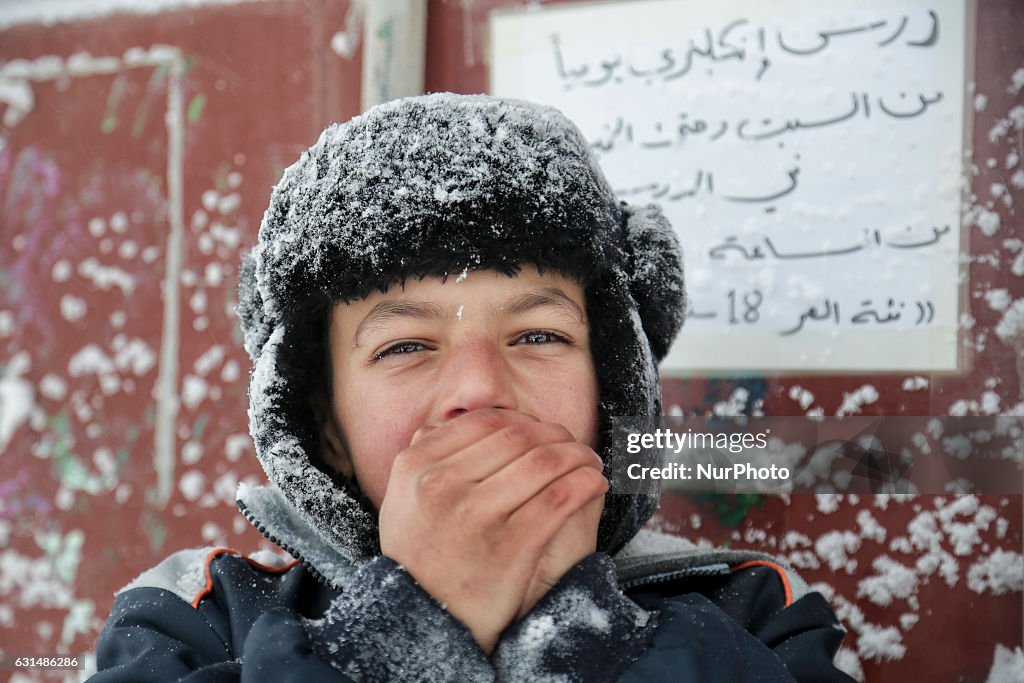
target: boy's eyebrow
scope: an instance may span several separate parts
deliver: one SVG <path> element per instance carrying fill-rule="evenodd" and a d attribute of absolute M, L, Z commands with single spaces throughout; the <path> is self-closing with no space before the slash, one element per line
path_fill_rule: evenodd
<path fill-rule="evenodd" d="M 449 316 L 441 306 L 430 302 L 405 299 L 395 299 L 378 302 L 357 325 L 353 338 L 353 348 L 359 347 L 361 335 L 368 330 L 394 318 L 407 317 L 426 320 L 439 320 Z M 558 287 L 551 286 L 511 296 L 496 309 L 507 315 L 516 315 L 546 307 L 559 309 L 584 324 L 586 320 L 585 313 L 579 305 Z"/>
<path fill-rule="evenodd" d="M 586 319 L 585 313 L 577 303 L 558 287 L 552 286 L 514 296 L 504 302 L 501 308 L 504 312 L 514 315 L 524 313 L 537 308 L 550 307 L 563 310 L 574 317 L 581 323 L 585 323 Z"/>
<path fill-rule="evenodd" d="M 355 331 L 353 339 L 353 347 L 358 347 L 360 343 L 360 337 L 367 329 L 381 324 L 387 320 L 400 317 L 410 317 L 418 319 L 440 319 L 444 317 L 444 313 L 441 307 L 429 302 L 416 301 L 401 299 L 396 299 L 378 302 L 360 322 Z"/>

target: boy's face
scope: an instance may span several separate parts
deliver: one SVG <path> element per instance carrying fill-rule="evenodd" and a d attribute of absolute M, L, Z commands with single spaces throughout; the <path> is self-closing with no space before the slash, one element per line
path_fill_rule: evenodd
<path fill-rule="evenodd" d="M 492 271 L 475 271 L 462 278 L 412 280 L 383 294 L 376 292 L 359 302 L 338 305 L 332 310 L 329 339 L 333 376 L 333 409 L 359 486 L 379 510 L 394 459 L 415 437 L 468 411 L 490 407 L 510 409 L 565 426 L 576 439 L 596 449 L 598 437 L 598 387 L 589 345 L 589 331 L 582 288 L 573 280 L 527 266 L 514 278 Z"/>

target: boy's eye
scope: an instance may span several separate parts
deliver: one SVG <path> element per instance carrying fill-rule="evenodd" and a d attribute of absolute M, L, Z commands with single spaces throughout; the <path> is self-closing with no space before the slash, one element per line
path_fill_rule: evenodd
<path fill-rule="evenodd" d="M 407 341 L 403 341 L 390 346 L 381 351 L 374 356 L 374 361 L 381 361 L 387 357 L 413 353 L 426 349 L 424 345 L 418 342 Z"/>
<path fill-rule="evenodd" d="M 522 333 L 516 343 L 535 345 L 555 343 L 572 343 L 564 336 L 554 332 L 542 330 L 536 330 Z"/>

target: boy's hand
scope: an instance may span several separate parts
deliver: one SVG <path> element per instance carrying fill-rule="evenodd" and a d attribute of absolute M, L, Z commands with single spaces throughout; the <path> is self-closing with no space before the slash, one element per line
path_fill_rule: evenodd
<path fill-rule="evenodd" d="M 604 495 L 594 498 L 570 518 L 549 543 L 539 561 L 534 575 L 524 595 L 523 601 L 515 619 L 520 619 L 527 614 L 541 597 L 548 592 L 563 575 L 576 564 L 596 551 L 597 533 L 604 502 Z"/>
<path fill-rule="evenodd" d="M 423 435 L 417 434 L 411 446 L 396 457 L 380 512 L 380 535 L 382 552 L 404 566 L 420 585 L 469 628 L 482 648 L 490 654 L 502 632 L 517 618 L 531 594 L 534 603 L 563 572 L 589 553 L 596 538 L 596 517 L 608 486 L 599 457 L 589 447 L 576 441 L 565 428 L 510 410 L 488 409 L 469 412 Z M 582 537 L 591 532 L 589 543 Z"/>

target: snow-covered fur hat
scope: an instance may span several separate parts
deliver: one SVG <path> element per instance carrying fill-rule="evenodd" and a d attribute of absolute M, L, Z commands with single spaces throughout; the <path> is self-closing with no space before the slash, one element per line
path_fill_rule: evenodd
<path fill-rule="evenodd" d="M 436 94 L 384 103 L 345 123 L 330 126 L 277 183 L 260 228 L 258 243 L 242 262 L 238 308 L 246 348 L 255 363 L 250 386 L 250 428 L 263 469 L 297 511 L 347 558 L 357 563 L 379 553 L 376 513 L 354 485 L 329 470 L 319 458 L 319 426 L 308 400 L 312 385 L 325 382 L 324 313 L 335 303 L 353 301 L 408 278 L 456 275 L 466 270 L 493 269 L 511 274 L 527 263 L 576 279 L 583 284 L 591 333 L 591 347 L 599 385 L 602 449 L 607 474 L 616 457 L 609 446 L 610 418 L 617 415 L 655 416 L 662 411 L 657 366 L 681 326 L 684 298 L 681 256 L 673 230 L 657 206 L 637 208 L 616 200 L 579 130 L 558 110 L 521 101 L 482 96 Z M 599 532 L 598 549 L 615 552 L 636 533 L 657 506 L 656 496 L 608 495 Z"/>

